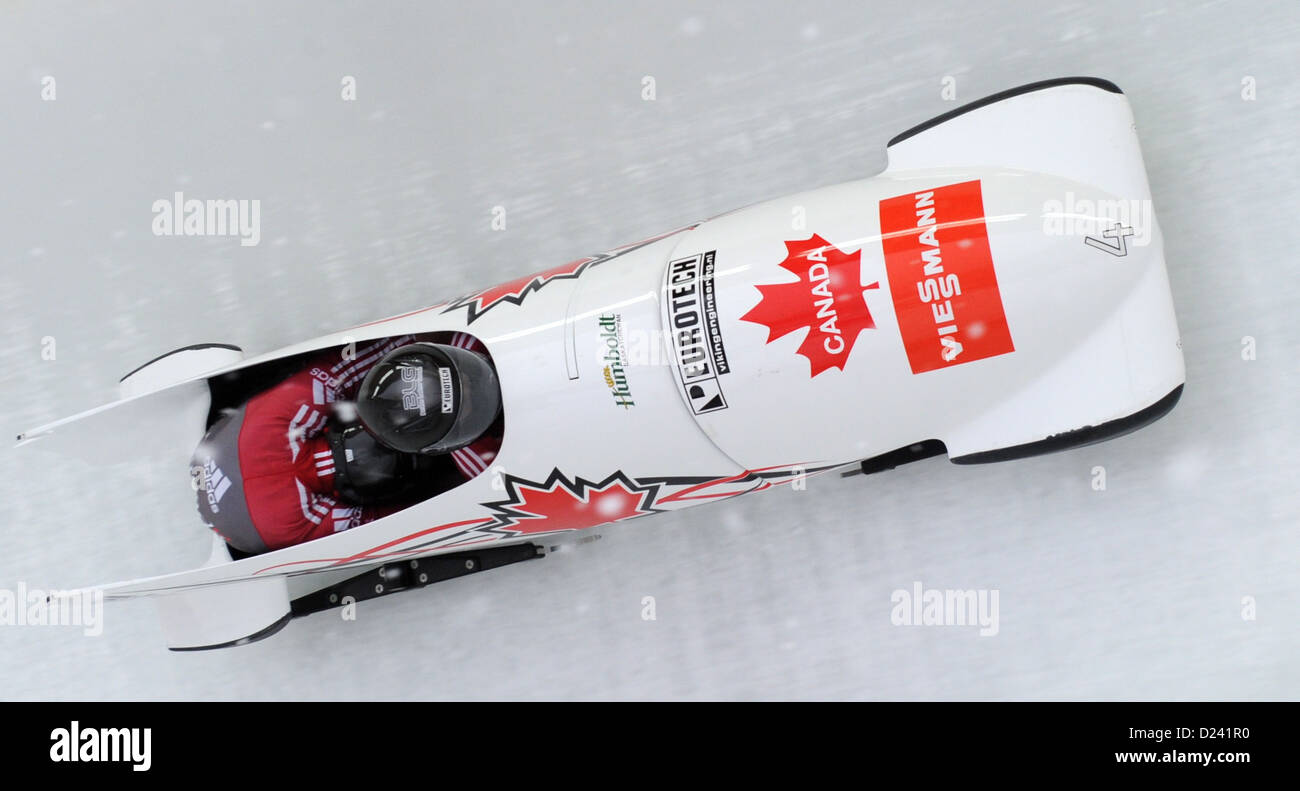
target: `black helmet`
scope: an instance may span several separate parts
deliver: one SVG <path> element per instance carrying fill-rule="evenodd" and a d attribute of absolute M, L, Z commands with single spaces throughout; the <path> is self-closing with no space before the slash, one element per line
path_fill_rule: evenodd
<path fill-rule="evenodd" d="M 444 453 L 466 446 L 483 434 L 495 420 L 501 408 L 499 383 L 494 371 L 483 355 L 454 346 L 422 342 L 396 348 L 371 369 L 363 379 L 357 398 L 357 413 L 362 424 L 377 440 L 395 450 L 407 453 Z"/>

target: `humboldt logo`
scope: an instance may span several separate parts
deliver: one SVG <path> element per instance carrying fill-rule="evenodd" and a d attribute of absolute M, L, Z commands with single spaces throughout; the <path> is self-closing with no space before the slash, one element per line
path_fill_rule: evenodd
<path fill-rule="evenodd" d="M 615 403 L 627 409 L 631 408 L 634 404 L 627 376 L 628 360 L 627 348 L 624 336 L 624 325 L 620 314 L 602 314 L 597 318 L 600 329 L 601 358 L 604 379 L 613 396 Z"/>
<path fill-rule="evenodd" d="M 50 738 L 52 742 L 49 754 L 51 762 L 120 762 L 131 763 L 133 772 L 148 771 L 151 767 L 151 728 L 110 728 L 80 727 L 79 722 L 74 720 L 68 728 L 56 728 L 51 731 Z"/>
<path fill-rule="evenodd" d="M 780 266 L 799 278 L 794 282 L 757 286 L 762 300 L 740 319 L 768 327 L 768 344 L 800 329 L 808 330 L 796 352 L 810 361 L 810 375 L 814 377 L 831 368 L 842 370 L 860 333 L 876 327 L 865 299 L 865 291 L 879 288 L 878 282 L 861 285 L 861 251 L 843 252 L 815 233 L 808 240 L 786 241 L 787 256 Z"/>

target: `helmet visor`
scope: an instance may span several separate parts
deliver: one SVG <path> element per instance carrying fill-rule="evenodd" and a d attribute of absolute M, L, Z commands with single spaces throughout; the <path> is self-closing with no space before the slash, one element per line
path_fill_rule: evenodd
<path fill-rule="evenodd" d="M 358 415 L 366 429 L 382 443 L 401 452 L 434 454 L 448 452 L 468 445 L 488 429 L 500 411 L 500 392 L 495 372 L 482 355 L 454 346 L 429 343 L 416 343 L 396 349 L 366 374 L 357 397 Z"/>

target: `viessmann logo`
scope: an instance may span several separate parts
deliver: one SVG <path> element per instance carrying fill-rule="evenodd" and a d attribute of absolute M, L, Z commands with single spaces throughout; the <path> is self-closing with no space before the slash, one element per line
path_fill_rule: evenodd
<path fill-rule="evenodd" d="M 890 198 L 879 203 L 880 221 L 887 274 L 904 345 L 913 374 L 917 374 L 1013 352 L 1014 347 L 1008 327 L 990 251 L 980 182 L 976 180 Z"/>

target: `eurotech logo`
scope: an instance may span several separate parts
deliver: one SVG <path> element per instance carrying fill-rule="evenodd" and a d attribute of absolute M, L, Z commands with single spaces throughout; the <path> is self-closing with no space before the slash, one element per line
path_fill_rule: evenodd
<path fill-rule="evenodd" d="M 768 327 L 767 345 L 798 330 L 808 331 L 796 352 L 809 360 L 811 378 L 833 368 L 843 369 L 860 333 L 876 326 L 866 301 L 866 291 L 880 288 L 878 282 L 861 284 L 861 250 L 846 252 L 814 233 L 808 240 L 786 241 L 787 256 L 780 266 L 797 277 L 797 281 L 756 286 L 761 295 L 760 302 L 740 319 Z"/>

